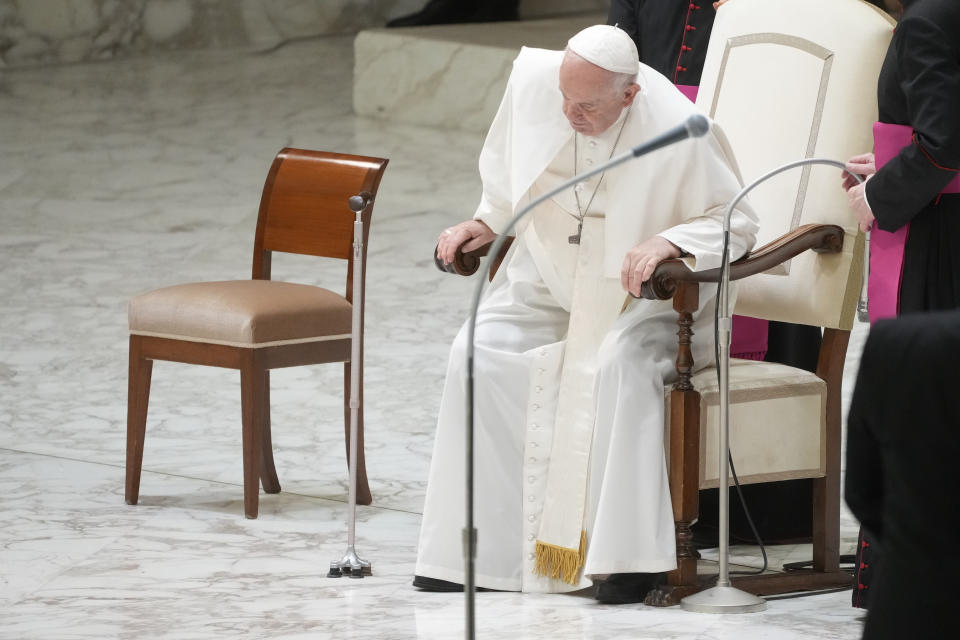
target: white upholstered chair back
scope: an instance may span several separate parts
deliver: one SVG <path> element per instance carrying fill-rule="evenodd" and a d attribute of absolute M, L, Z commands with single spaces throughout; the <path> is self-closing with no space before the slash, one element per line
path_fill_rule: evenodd
<path fill-rule="evenodd" d="M 717 12 L 696 104 L 725 128 L 746 183 L 789 161 L 817 157 L 846 161 L 850 156 L 872 150 L 872 125 L 877 117 L 876 82 L 895 22 L 886 14 L 862 0 L 730 0 Z M 840 169 L 818 165 L 794 169 L 778 175 L 751 192 L 750 198 L 761 219 L 757 247 L 805 223 L 840 224 L 846 231 L 843 251 L 839 254 L 804 253 L 778 269 L 740 281 L 736 312 L 748 316 L 849 330 L 853 323 L 862 276 L 864 240 L 841 186 Z"/>

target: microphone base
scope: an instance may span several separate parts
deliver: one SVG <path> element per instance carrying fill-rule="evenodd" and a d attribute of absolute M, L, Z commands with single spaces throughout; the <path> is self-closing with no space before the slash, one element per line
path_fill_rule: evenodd
<path fill-rule="evenodd" d="M 372 568 L 371 563 L 359 557 L 352 545 L 340 560 L 331 562 L 327 578 L 339 578 L 343 576 L 347 576 L 357 579 L 372 575 Z"/>
<path fill-rule="evenodd" d="M 716 586 L 685 598 L 680 603 L 683 610 L 701 613 L 727 614 L 760 612 L 766 610 L 767 606 L 766 601 L 754 595 L 730 586 Z"/>

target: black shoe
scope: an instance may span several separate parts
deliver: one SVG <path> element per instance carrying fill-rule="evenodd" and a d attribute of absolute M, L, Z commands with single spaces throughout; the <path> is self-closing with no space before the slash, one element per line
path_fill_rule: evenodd
<path fill-rule="evenodd" d="M 665 582 L 666 573 L 622 573 L 620 574 L 613 574 L 606 580 L 595 585 L 594 590 L 594 598 L 599 602 L 605 604 L 630 604 L 643 602 L 649 592 Z"/>
<path fill-rule="evenodd" d="M 415 575 L 412 582 L 413 586 L 422 591 L 444 593 L 450 593 L 463 592 L 464 588 L 462 584 L 444 580 Z M 476 592 L 488 592 L 497 590 L 481 587 L 476 587 Z"/>
<path fill-rule="evenodd" d="M 412 582 L 413 586 L 423 591 L 432 592 L 463 592 L 464 589 L 462 584 L 428 577 L 415 575 Z"/>
<path fill-rule="evenodd" d="M 431 0 L 418 12 L 387 21 L 387 27 L 402 27 L 477 22 L 509 21 L 517 19 L 517 0 Z"/>

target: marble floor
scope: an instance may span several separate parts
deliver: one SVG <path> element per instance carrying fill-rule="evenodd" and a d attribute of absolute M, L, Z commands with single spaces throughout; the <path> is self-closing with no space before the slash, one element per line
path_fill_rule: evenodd
<path fill-rule="evenodd" d="M 436 273 L 430 256 L 437 231 L 471 213 L 479 191 L 475 165 L 482 134 L 405 126 L 354 117 L 351 110 L 352 41 L 337 37 L 297 42 L 266 53 L 209 52 L 0 72 L 0 592 L 0 638 L 462 638 L 463 596 L 416 593 L 410 582 L 446 349 L 467 307 L 468 282 Z M 140 502 L 135 508 L 123 502 L 126 377 L 126 300 L 142 291 L 177 282 L 248 277 L 259 192 L 272 157 L 285 144 L 389 157 L 370 240 L 367 322 L 367 459 L 375 503 L 358 511 L 358 549 L 374 564 L 374 576 L 363 580 L 325 578 L 328 563 L 345 550 L 346 488 L 337 365 L 276 372 L 273 377 L 274 441 L 283 493 L 262 497 L 260 519 L 242 518 L 239 382 L 236 372 L 160 363 L 155 366 Z M 636 606 L 600 606 L 584 595 L 479 594 L 479 638 L 855 639 L 863 621 L 845 593 L 772 601 L 766 613 L 726 617 Z M 274 277 L 341 288 L 343 271 L 313 259 L 275 258 Z M 865 330 L 857 327 L 845 378 L 848 394 Z M 810 557 L 808 547 L 773 549 L 774 563 Z M 843 515 L 843 552 L 853 550 L 857 523 Z M 735 548 L 735 563 L 757 565 L 755 549 Z"/>

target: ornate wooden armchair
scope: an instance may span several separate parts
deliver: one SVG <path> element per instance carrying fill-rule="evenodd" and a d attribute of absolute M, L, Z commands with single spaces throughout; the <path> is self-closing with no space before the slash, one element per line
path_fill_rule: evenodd
<path fill-rule="evenodd" d="M 840 172 L 830 167 L 808 167 L 776 176 L 749 196 L 761 219 L 758 248 L 734 264 L 730 276 L 739 283 L 736 314 L 824 327 L 824 337 L 815 374 L 783 365 L 734 359 L 730 373 L 731 448 L 741 484 L 814 477 L 813 569 L 733 579 L 736 587 L 762 595 L 848 584 L 851 578 L 839 570 L 839 535 L 842 372 L 862 279 L 864 240 L 840 186 Z M 842 160 L 872 147 L 871 129 L 876 117 L 875 85 L 894 24 L 886 14 L 860 0 L 733 0 L 717 13 L 697 104 L 726 130 L 746 183 L 787 162 L 809 156 Z M 677 382 L 666 393 L 665 445 L 677 533 L 678 569 L 669 574 L 668 584 L 648 595 L 648 604 L 667 606 L 703 588 L 710 577 L 699 577 L 690 527 L 698 518 L 698 490 L 717 486 L 718 387 L 714 367 L 698 370 L 690 351 L 692 312 L 697 309 L 701 286 L 717 282 L 718 271 L 691 272 L 680 260 L 661 263 L 644 289 L 644 298 L 673 299 L 678 318 Z M 468 275 L 476 270 L 488 247 L 458 256 L 454 263 L 440 269 Z"/>
<path fill-rule="evenodd" d="M 730 373 L 731 451 L 741 484 L 814 477 L 813 538 L 813 569 L 732 579 L 736 587 L 761 595 L 846 585 L 851 577 L 839 570 L 839 534 L 841 419 L 840 405 L 843 368 L 856 305 L 855 297 L 843 305 L 839 319 L 823 318 L 824 333 L 816 374 L 780 364 L 732 359 Z M 678 568 L 669 575 L 668 584 L 649 594 L 647 604 L 668 606 L 705 587 L 710 578 L 699 578 L 690 527 L 697 519 L 699 490 L 718 486 L 719 395 L 715 367 L 697 370 L 690 351 L 692 314 L 698 307 L 701 283 L 708 286 L 718 281 L 719 270 L 691 273 L 680 260 L 662 262 L 643 288 L 643 298 L 671 299 L 678 314 L 677 380 L 667 392 L 665 447 L 676 527 Z M 831 271 L 846 282 L 849 290 L 858 292 L 862 271 L 863 236 L 836 224 L 806 224 L 757 250 L 732 265 L 730 278 L 736 282 L 804 257 L 814 267 Z"/>

